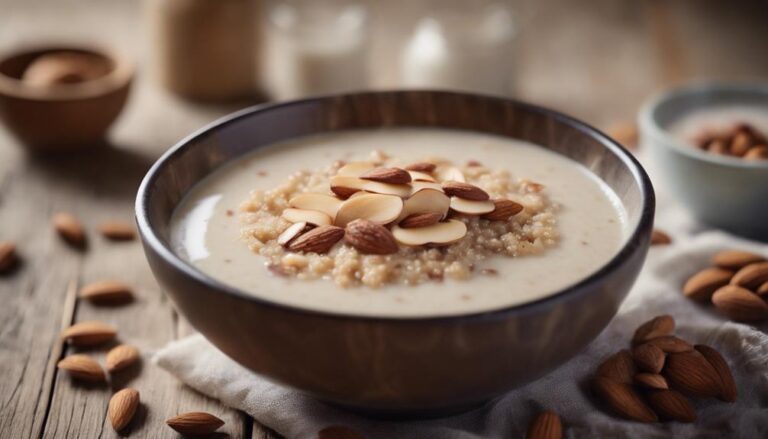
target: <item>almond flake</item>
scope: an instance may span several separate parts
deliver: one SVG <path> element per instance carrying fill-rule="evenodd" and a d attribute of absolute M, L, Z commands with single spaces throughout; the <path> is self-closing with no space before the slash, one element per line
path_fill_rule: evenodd
<path fill-rule="evenodd" d="M 371 193 L 358 196 L 349 199 L 344 202 L 339 209 L 334 224 L 340 227 L 344 227 L 353 220 L 360 219 L 366 219 L 378 224 L 387 224 L 397 219 L 400 215 L 403 209 L 403 200 L 399 197 L 391 195 L 384 195 Z"/>
<path fill-rule="evenodd" d="M 292 198 L 289 202 L 289 206 L 294 208 L 306 210 L 312 210 L 324 213 L 332 219 L 335 218 L 337 211 L 341 205 L 342 201 L 336 197 L 331 195 L 316 193 L 303 193 Z"/>
<path fill-rule="evenodd" d="M 282 213 L 282 217 L 288 221 L 294 223 L 305 222 L 317 226 L 326 225 L 330 225 L 332 221 L 330 216 L 324 213 L 318 211 L 292 208 L 287 208 Z"/>
<path fill-rule="evenodd" d="M 417 246 L 429 244 L 438 245 L 445 245 L 450 244 L 459 240 L 465 236 L 467 230 L 464 222 L 456 220 L 448 220 L 448 221 L 435 224 L 431 226 L 416 228 L 404 228 L 397 226 L 393 226 L 392 233 L 397 241 L 404 245 L 413 246 Z"/>

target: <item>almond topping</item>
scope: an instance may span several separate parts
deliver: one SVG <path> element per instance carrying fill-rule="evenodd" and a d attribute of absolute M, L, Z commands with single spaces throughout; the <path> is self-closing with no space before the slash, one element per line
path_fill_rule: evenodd
<path fill-rule="evenodd" d="M 712 260 L 713 264 L 721 268 L 731 270 L 738 270 L 746 266 L 754 263 L 761 262 L 765 260 L 763 256 L 750 252 L 738 250 L 727 250 L 715 254 Z"/>
<path fill-rule="evenodd" d="M 381 225 L 365 219 L 358 219 L 350 222 L 347 226 L 344 237 L 346 241 L 360 252 L 366 254 L 378 254 L 382 255 L 396 253 L 398 250 L 398 245 L 389 229 Z"/>
<path fill-rule="evenodd" d="M 364 173 L 359 176 L 360 179 L 392 184 L 406 184 L 412 182 L 409 172 L 399 168 L 375 168 Z"/>
<path fill-rule="evenodd" d="M 424 173 L 416 171 L 408 171 L 410 175 L 413 182 L 417 181 L 428 182 L 436 182 L 436 181 L 431 175 Z"/>
<path fill-rule="evenodd" d="M 130 223 L 119 221 L 108 221 L 103 223 L 99 227 L 100 233 L 106 238 L 115 241 L 129 241 L 135 239 L 135 231 L 134 226 Z"/>
<path fill-rule="evenodd" d="M 64 358 L 57 363 L 58 368 L 66 371 L 74 378 L 91 382 L 106 382 L 106 376 L 100 365 L 93 359 L 86 355 L 78 354 L 73 354 Z"/>
<path fill-rule="evenodd" d="M 61 337 L 76 346 L 80 346 L 84 347 L 98 345 L 114 339 L 118 331 L 113 327 L 97 321 L 85 321 L 73 325 L 63 331 Z"/>
<path fill-rule="evenodd" d="M 399 219 L 403 219 L 408 216 L 413 214 L 428 213 L 440 213 L 443 219 L 448 212 L 451 199 L 440 190 L 436 190 L 425 188 L 415 193 L 409 198 L 405 200 Z"/>
<path fill-rule="evenodd" d="M 133 292 L 131 287 L 121 282 L 109 280 L 104 280 L 91 283 L 82 287 L 79 293 L 79 297 L 95 303 L 108 304 L 120 304 L 130 302 L 133 298 Z"/>
<path fill-rule="evenodd" d="M 737 321 L 744 322 L 759 321 L 768 319 L 768 304 L 759 296 L 744 288 L 733 285 L 727 285 L 717 290 L 712 297 L 712 302 L 718 309 L 721 312 L 731 319 Z"/>
<path fill-rule="evenodd" d="M 324 213 L 317 211 L 291 208 L 287 208 L 282 213 L 282 217 L 288 221 L 294 223 L 305 222 L 316 226 L 329 225 L 332 223 L 331 217 Z"/>
<path fill-rule="evenodd" d="M 529 427 L 526 435 L 526 439 L 561 439 L 563 436 L 561 420 L 557 414 L 551 411 L 544 411 L 536 417 Z"/>
<path fill-rule="evenodd" d="M 447 220 L 449 221 L 439 223 L 429 226 L 417 228 L 404 228 L 397 226 L 393 227 L 392 233 L 397 241 L 402 244 L 410 246 L 417 246 L 429 244 L 436 245 L 446 245 L 457 241 L 465 236 L 467 230 L 464 222 L 456 220 Z"/>
<path fill-rule="evenodd" d="M 324 225 L 313 229 L 292 241 L 288 246 L 289 250 L 297 252 L 314 253 L 326 253 L 339 241 L 344 237 L 344 229 L 336 226 Z"/>
<path fill-rule="evenodd" d="M 452 197 L 450 200 L 450 208 L 455 211 L 467 215 L 478 215 L 491 214 L 495 208 L 495 203 L 492 201 L 475 201 L 464 199 L 457 197 Z"/>
<path fill-rule="evenodd" d="M 516 202 L 506 199 L 493 200 L 494 206 L 494 210 L 489 213 L 482 215 L 482 218 L 493 221 L 505 221 L 521 212 L 524 208 L 524 206 Z"/>
<path fill-rule="evenodd" d="M 372 162 L 352 162 L 343 166 L 338 170 L 336 175 L 343 176 L 358 177 L 362 174 L 370 170 L 375 168 L 377 166 Z"/>
<path fill-rule="evenodd" d="M 733 276 L 733 271 L 715 267 L 711 267 L 703 270 L 692 276 L 685 284 L 683 288 L 683 293 L 688 297 L 694 300 L 701 301 L 709 301 L 716 289 L 728 284 Z"/>
<path fill-rule="evenodd" d="M 138 408 L 140 401 L 139 391 L 131 388 L 125 388 L 115 393 L 111 398 L 108 405 L 108 417 L 113 428 L 116 432 L 124 429 L 131 422 Z"/>
<path fill-rule="evenodd" d="M 423 213 L 419 214 L 413 214 L 408 216 L 398 223 L 399 227 L 406 228 L 415 228 L 429 226 L 438 223 L 443 217 L 443 215 L 439 213 Z"/>
<path fill-rule="evenodd" d="M 298 209 L 318 211 L 324 213 L 333 219 L 336 215 L 338 210 L 342 203 L 337 197 L 325 194 L 315 193 L 304 193 L 293 197 L 289 202 L 289 206 Z"/>
<path fill-rule="evenodd" d="M 431 173 L 435 171 L 436 165 L 432 163 L 426 162 L 418 162 L 409 165 L 405 167 L 406 170 L 411 171 L 425 173 Z"/>
<path fill-rule="evenodd" d="M 390 195 L 372 194 L 364 194 L 347 200 L 341 205 L 336 216 L 335 223 L 338 226 L 343 227 L 355 219 L 366 219 L 378 224 L 387 224 L 397 219 L 400 215 L 403 209 L 403 200 L 399 197 Z"/>
<path fill-rule="evenodd" d="M 166 420 L 166 424 L 179 433 L 186 435 L 204 435 L 211 434 L 224 425 L 224 421 L 213 415 L 203 412 L 190 412 L 181 414 Z"/>
<path fill-rule="evenodd" d="M 441 184 L 434 182 L 415 181 L 411 183 L 411 196 L 425 189 L 430 189 L 438 191 L 442 193 L 444 192 Z"/>
<path fill-rule="evenodd" d="M 466 200 L 479 201 L 485 201 L 489 199 L 489 195 L 482 189 L 474 185 L 467 183 L 455 181 L 446 181 L 442 184 L 444 192 L 448 195 L 461 198 Z"/>
<path fill-rule="evenodd" d="M 444 182 L 448 181 L 461 182 L 465 182 L 466 180 L 464 175 L 462 171 L 455 167 L 446 167 L 438 170 L 438 176 L 440 180 Z"/>
<path fill-rule="evenodd" d="M 136 363 L 141 358 L 138 350 L 136 347 L 129 345 L 122 344 L 115 347 L 108 352 L 106 356 L 105 363 L 107 371 L 111 373 L 125 369 Z"/>
<path fill-rule="evenodd" d="M 406 184 L 393 184 L 361 179 L 357 177 L 341 176 L 335 176 L 330 179 L 331 190 L 340 197 L 346 199 L 354 193 L 362 190 L 375 193 L 387 195 L 394 195 L 405 198 L 411 194 L 411 187 Z"/>
<path fill-rule="evenodd" d="M 75 216 L 68 213 L 57 213 L 53 218 L 52 222 L 55 229 L 62 238 L 69 244 L 75 247 L 81 248 L 85 246 L 86 242 L 86 238 L 84 229 L 80 221 Z"/>
<path fill-rule="evenodd" d="M 306 222 L 298 222 L 293 224 L 286 229 L 278 236 L 277 241 L 279 245 L 286 246 L 293 240 L 299 236 L 299 235 L 308 230 L 309 224 Z"/>
<path fill-rule="evenodd" d="M 768 282 L 768 262 L 760 262 L 747 265 L 742 268 L 734 275 L 730 281 L 731 285 L 736 285 L 751 290 L 756 289 L 765 282 Z"/>

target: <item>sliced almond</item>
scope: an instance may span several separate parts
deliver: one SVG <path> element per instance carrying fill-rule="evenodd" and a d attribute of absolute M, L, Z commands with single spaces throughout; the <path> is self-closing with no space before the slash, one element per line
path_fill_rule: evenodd
<path fill-rule="evenodd" d="M 357 177 L 343 176 L 335 176 L 330 179 L 331 190 L 340 197 L 346 199 L 354 193 L 362 190 L 375 193 L 387 195 L 396 195 L 404 198 L 411 194 L 411 187 L 406 184 L 392 184 L 366 180 Z"/>
<path fill-rule="evenodd" d="M 398 223 L 399 227 L 404 228 L 414 228 L 430 226 L 439 222 L 443 218 L 443 214 L 437 213 L 422 213 L 418 214 L 413 214 L 408 216 Z"/>
<path fill-rule="evenodd" d="M 357 177 L 366 172 L 376 167 L 375 163 L 371 162 L 352 162 L 343 166 L 338 170 L 336 175 L 340 176 L 344 176 Z"/>
<path fill-rule="evenodd" d="M 316 253 L 326 253 L 339 241 L 344 237 L 344 230 L 339 227 L 328 225 L 323 225 L 313 229 L 303 234 L 288 244 L 288 249 L 295 252 Z"/>
<path fill-rule="evenodd" d="M 641 325 L 641 326 L 637 328 L 633 337 L 633 342 L 638 343 L 642 343 L 655 338 L 672 334 L 675 327 L 675 322 L 673 317 L 669 315 L 659 315 Z"/>
<path fill-rule="evenodd" d="M 324 213 L 318 211 L 292 208 L 287 208 L 282 213 L 282 217 L 288 221 L 294 223 L 298 223 L 303 222 L 318 226 L 331 224 L 332 220 L 330 216 Z"/>
<path fill-rule="evenodd" d="M 439 213 L 444 218 L 448 212 L 451 199 L 440 190 L 425 188 L 413 194 L 410 198 L 405 200 L 401 214 L 398 220 L 401 220 L 413 214 L 430 213 Z"/>
<path fill-rule="evenodd" d="M 493 221 L 505 221 L 521 212 L 524 208 L 524 206 L 516 202 L 506 199 L 493 200 L 494 206 L 494 210 L 482 216 L 482 218 Z"/>
<path fill-rule="evenodd" d="M 290 242 L 296 238 L 301 234 L 306 231 L 309 225 L 307 222 L 298 222 L 293 224 L 286 229 L 278 236 L 277 240 L 278 244 L 283 246 L 287 246 Z"/>
<path fill-rule="evenodd" d="M 330 195 L 317 193 L 304 193 L 293 197 L 289 202 L 289 206 L 294 208 L 306 210 L 312 210 L 324 213 L 332 219 L 335 218 L 337 212 L 342 202 L 339 198 Z"/>
<path fill-rule="evenodd" d="M 100 365 L 93 359 L 87 355 L 77 354 L 73 354 L 64 358 L 57 363 L 57 367 L 68 372 L 73 378 L 91 382 L 106 382 L 106 376 Z"/>
<path fill-rule="evenodd" d="M 733 276 L 733 271 L 723 269 L 716 267 L 712 267 L 703 270 L 692 276 L 685 284 L 683 288 L 683 293 L 690 298 L 699 301 L 709 301 L 714 291 L 723 286 L 728 284 Z"/>
<path fill-rule="evenodd" d="M 18 259 L 16 255 L 16 248 L 14 244 L 10 242 L 0 242 L 0 273 L 5 273 L 11 271 L 16 265 Z"/>
<path fill-rule="evenodd" d="M 63 239 L 69 244 L 75 247 L 81 248 L 85 246 L 86 242 L 86 237 L 84 229 L 80 221 L 72 214 L 62 212 L 55 214 L 52 221 L 55 229 L 61 237 Z"/>
<path fill-rule="evenodd" d="M 697 416 L 694 408 L 688 399 L 677 391 L 671 390 L 656 390 L 648 393 L 646 397 L 650 405 L 658 415 L 664 419 L 673 420 L 686 423 L 691 423 L 695 421 Z"/>
<path fill-rule="evenodd" d="M 105 360 L 105 365 L 108 372 L 113 373 L 127 368 L 138 362 L 141 357 L 137 348 L 131 345 L 121 344 L 111 349 L 107 354 Z"/>
<path fill-rule="evenodd" d="M 72 345 L 86 347 L 101 344 L 111 340 L 115 338 L 117 331 L 114 327 L 97 321 L 85 321 L 73 325 L 63 331 L 61 335 L 62 339 L 69 341 Z"/>
<path fill-rule="evenodd" d="M 403 200 L 399 197 L 391 195 L 384 195 L 369 193 L 345 200 L 339 209 L 334 222 L 338 227 L 344 227 L 353 220 L 360 219 L 366 219 L 378 224 L 387 224 L 397 219 L 403 210 Z"/>
<path fill-rule="evenodd" d="M 419 181 L 415 181 L 411 183 L 411 196 L 421 191 L 426 189 L 430 189 L 438 191 L 442 193 L 444 192 L 440 183 Z"/>
<path fill-rule="evenodd" d="M 426 173 L 415 171 L 408 171 L 411 177 L 411 181 L 416 182 L 414 181 L 431 182 L 436 182 L 435 178 L 430 175 Z"/>
<path fill-rule="evenodd" d="M 462 221 L 454 220 L 448 220 L 448 221 L 435 224 L 431 226 L 416 228 L 404 228 L 397 226 L 393 226 L 392 233 L 397 241 L 404 245 L 413 246 L 417 246 L 429 244 L 436 245 L 447 245 L 457 241 L 464 237 L 467 231 L 466 225 Z"/>
<path fill-rule="evenodd" d="M 212 433 L 224 425 L 224 421 L 217 417 L 211 414 L 203 412 L 190 412 L 181 414 L 166 420 L 166 424 L 179 433 L 186 435 L 207 435 Z"/>
<path fill-rule="evenodd" d="M 695 348 L 710 364 L 714 369 L 720 378 L 721 384 L 721 390 L 720 399 L 729 402 L 735 402 L 737 397 L 737 388 L 730 368 L 721 354 L 713 348 L 705 345 L 696 345 Z"/>
<path fill-rule="evenodd" d="M 639 385 L 646 388 L 651 389 L 658 389 L 660 390 L 669 388 L 666 380 L 663 376 L 659 374 L 649 373 L 639 373 L 634 376 L 634 382 Z"/>
<path fill-rule="evenodd" d="M 443 167 L 437 170 L 437 174 L 439 181 L 445 182 L 449 181 L 460 182 L 465 182 L 466 180 L 464 175 L 462 171 L 455 167 Z"/>
<path fill-rule="evenodd" d="M 707 360 L 697 351 L 680 353 L 672 353 L 667 356 L 666 364 L 662 373 L 668 381 L 671 387 L 689 395 L 700 397 L 713 397 L 721 394 L 721 388 L 720 379 L 717 373 Z"/>
<path fill-rule="evenodd" d="M 745 322 L 760 321 L 768 319 L 768 304 L 758 295 L 744 288 L 734 285 L 726 285 L 717 290 L 712 297 L 712 302 L 718 310 L 734 321 Z"/>
<path fill-rule="evenodd" d="M 474 201 L 457 197 L 451 197 L 450 202 L 450 208 L 455 211 L 467 215 L 483 215 L 492 213 L 495 210 L 496 206 L 494 202 L 489 200 L 487 201 Z"/>
<path fill-rule="evenodd" d="M 116 432 L 124 429 L 131 421 L 135 415 L 140 403 L 140 396 L 137 390 L 130 388 L 125 388 L 115 393 L 111 398 L 108 405 L 108 417 L 113 428 Z"/>
<path fill-rule="evenodd" d="M 563 435 L 563 430 L 560 418 L 557 414 L 551 411 L 544 411 L 537 416 L 528 428 L 526 435 L 526 439 L 562 439 Z"/>
<path fill-rule="evenodd" d="M 399 168 L 385 168 L 375 168 L 365 172 L 359 176 L 360 179 L 392 184 L 406 184 L 411 182 L 411 177 L 409 172 Z"/>
<path fill-rule="evenodd" d="M 730 283 L 737 286 L 752 290 L 756 289 L 766 282 L 768 282 L 768 262 L 760 262 L 747 265 L 742 268 L 731 278 Z"/>
<path fill-rule="evenodd" d="M 129 241 L 135 239 L 136 233 L 133 224 L 121 221 L 117 221 L 113 220 L 102 223 L 99 227 L 100 233 L 106 238 L 115 241 Z"/>
<path fill-rule="evenodd" d="M 633 358 L 639 369 L 640 369 L 646 372 L 658 374 L 662 370 L 665 360 L 665 353 L 658 347 L 650 343 L 645 343 L 634 348 L 632 352 Z"/>
<path fill-rule="evenodd" d="M 424 173 L 431 173 L 435 171 L 436 165 L 432 163 L 426 162 L 416 162 L 418 163 L 413 163 L 405 167 L 406 170 Z"/>
<path fill-rule="evenodd" d="M 738 250 L 725 250 L 714 255 L 712 260 L 713 264 L 721 268 L 731 270 L 738 270 L 748 265 L 759 262 L 766 261 L 764 256 L 750 252 Z"/>
<path fill-rule="evenodd" d="M 627 384 L 631 384 L 636 371 L 636 367 L 631 354 L 628 350 L 624 349 L 606 358 L 600 365 L 597 370 L 596 375 Z"/>
<path fill-rule="evenodd" d="M 346 228 L 344 237 L 346 241 L 360 252 L 366 254 L 378 254 L 382 255 L 396 253 L 398 249 L 397 243 L 390 230 L 383 226 L 365 219 L 358 219 L 349 223 Z"/>
<path fill-rule="evenodd" d="M 133 299 L 133 292 L 130 286 L 122 282 L 110 280 L 103 280 L 90 283 L 82 287 L 79 293 L 80 298 L 96 303 L 111 304 L 117 304 L 129 302 Z"/>
<path fill-rule="evenodd" d="M 642 422 L 651 423 L 657 421 L 657 416 L 654 412 L 643 400 L 630 384 L 623 383 L 602 377 L 596 377 L 592 383 L 592 387 L 597 394 L 613 412 L 625 418 Z"/>
<path fill-rule="evenodd" d="M 473 201 L 484 201 L 489 200 L 489 194 L 482 189 L 474 185 L 464 182 L 450 181 L 442 182 L 443 190 L 447 195 Z"/>

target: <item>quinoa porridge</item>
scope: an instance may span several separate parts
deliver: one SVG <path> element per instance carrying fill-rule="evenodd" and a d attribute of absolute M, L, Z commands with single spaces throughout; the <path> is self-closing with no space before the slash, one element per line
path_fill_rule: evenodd
<path fill-rule="evenodd" d="M 445 315 L 482 311 L 527 302 L 550 294 L 589 275 L 610 259 L 622 244 L 626 229 L 625 214 L 616 195 L 583 167 L 555 153 L 521 141 L 463 131 L 419 129 L 388 129 L 327 134 L 302 138 L 261 149 L 221 169 L 196 186 L 176 210 L 172 223 L 172 241 L 175 250 L 199 269 L 217 279 L 270 300 L 314 309 L 370 315 L 402 316 Z"/>

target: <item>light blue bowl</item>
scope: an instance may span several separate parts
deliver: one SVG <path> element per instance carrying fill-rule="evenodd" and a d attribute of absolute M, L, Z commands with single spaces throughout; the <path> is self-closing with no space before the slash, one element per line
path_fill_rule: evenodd
<path fill-rule="evenodd" d="M 651 151 L 655 164 L 668 188 L 656 186 L 658 191 L 670 190 L 677 200 L 691 211 L 693 215 L 706 224 L 749 238 L 768 241 L 768 160 L 758 161 L 749 161 L 733 157 L 711 154 L 686 144 L 672 136 L 668 130 L 670 126 L 693 110 L 714 106 L 739 104 L 758 105 L 768 109 L 768 84 L 708 84 L 683 87 L 671 90 L 653 98 L 644 105 L 639 116 L 640 133 L 643 145 Z"/>

